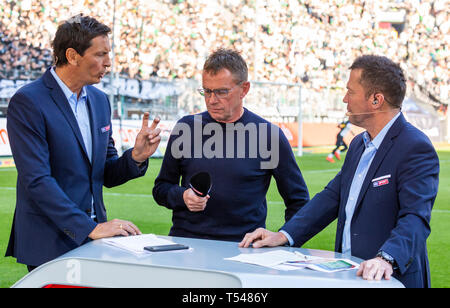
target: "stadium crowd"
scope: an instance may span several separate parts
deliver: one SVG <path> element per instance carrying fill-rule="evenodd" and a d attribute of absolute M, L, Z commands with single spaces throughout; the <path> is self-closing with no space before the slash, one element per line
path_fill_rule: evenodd
<path fill-rule="evenodd" d="M 251 80 L 259 80 L 294 83 L 302 82 L 310 91 L 319 92 L 328 87 L 344 88 L 349 65 L 356 56 L 364 53 L 383 54 L 402 64 L 410 79 L 436 100 L 448 104 L 449 98 L 449 59 L 450 33 L 449 9 L 447 0 L 426 1 L 355 0 L 351 1 L 273 0 L 254 1 L 228 0 L 160 0 L 154 1 L 132 0 L 69 0 L 57 1 L 47 0 L 31 1 L 0 0 L 0 78 L 11 77 L 26 78 L 31 71 L 42 72 L 52 62 L 50 44 L 58 23 L 80 12 L 96 17 L 103 22 L 112 26 L 115 17 L 115 49 L 114 70 L 133 78 L 147 79 L 151 77 L 190 79 L 199 77 L 200 66 L 209 52 L 219 46 L 237 48 L 250 65 L 249 70 Z M 393 4 L 396 10 L 406 9 L 405 27 L 383 27 L 380 18 Z"/>

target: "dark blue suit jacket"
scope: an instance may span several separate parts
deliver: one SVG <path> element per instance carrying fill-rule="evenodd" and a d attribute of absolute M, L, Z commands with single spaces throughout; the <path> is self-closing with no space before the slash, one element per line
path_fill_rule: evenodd
<path fill-rule="evenodd" d="M 92 86 L 87 86 L 88 104 L 92 136 L 92 163 L 89 161 L 79 127 L 68 101 L 49 70 L 40 78 L 23 87 L 10 100 L 7 115 L 7 127 L 13 156 L 18 172 L 16 206 L 11 234 L 6 256 L 15 256 L 18 262 L 34 266 L 38 266 L 63 254 L 79 246 L 88 240 L 88 236 L 97 224 L 89 217 L 93 198 L 98 223 L 107 222 L 106 212 L 102 194 L 102 186 L 111 187 L 122 184 L 131 179 L 144 175 L 147 166 L 139 168 L 131 158 L 131 149 L 127 151 L 119 159 L 112 137 L 111 114 L 110 105 L 106 95 Z"/>
<path fill-rule="evenodd" d="M 426 241 L 430 233 L 430 225 L 431 213 L 438 189 L 439 160 L 433 146 L 427 137 L 405 120 L 404 116 L 400 115 L 388 132 L 376 154 L 369 169 L 359 196 L 351 224 L 351 241 L 352 255 L 366 260 L 374 258 L 378 251 L 382 250 L 394 257 L 400 269 L 393 275 L 407 287 L 430 287 L 430 277 Z M 336 252 L 341 252 L 343 232 L 345 221 L 345 209 L 351 184 L 364 148 L 362 133 L 352 141 L 342 169 L 332 181 L 306 205 L 282 228 L 292 236 L 296 246 L 302 245 L 338 217 L 335 247 Z M 378 185 L 372 180 L 389 175 L 388 184 Z"/>

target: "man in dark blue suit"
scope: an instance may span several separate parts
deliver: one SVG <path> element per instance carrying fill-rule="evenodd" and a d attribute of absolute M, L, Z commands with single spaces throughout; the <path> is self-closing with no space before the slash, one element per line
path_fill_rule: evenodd
<path fill-rule="evenodd" d="M 136 139 L 135 147 L 118 157 L 112 137 L 111 114 L 110 104 L 106 95 L 91 85 L 99 82 L 111 65 L 109 54 L 111 50 L 108 37 L 110 29 L 93 18 L 78 15 L 65 22 L 58 27 L 53 44 L 54 55 L 56 66 L 49 68 L 41 78 L 21 88 L 11 99 L 7 114 L 7 124 L 12 152 L 18 172 L 16 206 L 10 240 L 5 256 L 14 256 L 19 263 L 27 264 L 30 270 L 67 252 L 92 239 L 121 235 L 125 236 L 140 234 L 140 230 L 131 222 L 117 219 L 108 222 L 102 194 L 102 186 L 113 187 L 144 175 L 148 166 L 148 158 L 155 152 L 160 140 L 157 118 L 148 128 L 149 114 L 145 114 L 142 128 Z"/>
<path fill-rule="evenodd" d="M 347 105 L 350 122 L 368 130 L 354 138 L 351 144 L 342 169 L 333 180 L 276 233 L 261 228 L 246 235 L 239 246 L 247 247 L 253 242 L 253 247 L 274 246 L 289 244 L 295 246 L 301 246 L 338 217 L 335 247 L 335 251 L 355 256 L 367 260 L 361 264 L 357 274 L 368 280 L 390 279 L 391 275 L 397 278 L 407 287 L 430 287 L 430 277 L 426 241 L 430 233 L 431 212 L 438 190 L 439 160 L 432 144 L 424 134 L 407 122 L 401 112 L 401 105 L 405 95 L 406 87 L 405 78 L 400 67 L 387 58 L 378 56 L 361 56 L 350 66 L 351 72 L 344 101 Z"/>

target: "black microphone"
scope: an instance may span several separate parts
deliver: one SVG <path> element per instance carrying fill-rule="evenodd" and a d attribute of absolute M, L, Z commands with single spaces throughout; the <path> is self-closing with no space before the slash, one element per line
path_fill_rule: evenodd
<path fill-rule="evenodd" d="M 206 197 L 209 193 L 212 187 L 211 178 L 209 173 L 205 172 L 199 172 L 191 177 L 189 185 L 196 195 L 200 197 Z"/>

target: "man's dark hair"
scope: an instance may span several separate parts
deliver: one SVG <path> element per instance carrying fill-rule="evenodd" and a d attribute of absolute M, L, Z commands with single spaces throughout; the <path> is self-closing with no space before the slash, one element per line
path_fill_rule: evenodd
<path fill-rule="evenodd" d="M 99 36 L 106 36 L 112 31 L 109 27 L 101 23 L 94 18 L 80 14 L 79 14 L 60 24 L 56 32 L 55 37 L 52 43 L 54 61 L 57 66 L 62 66 L 68 63 L 66 56 L 66 51 L 69 47 L 75 49 L 82 57 L 85 51 L 91 46 L 91 40 Z"/>
<path fill-rule="evenodd" d="M 233 76 L 236 83 L 248 81 L 248 69 L 247 65 L 245 61 L 242 57 L 237 51 L 230 49 L 225 49 L 221 48 L 213 52 L 207 59 L 204 65 L 203 70 L 206 72 L 214 75 L 218 73 L 223 69 L 226 69 L 231 72 Z"/>
<path fill-rule="evenodd" d="M 364 55 L 357 58 L 350 67 L 351 70 L 356 69 L 362 69 L 360 83 L 364 88 L 366 92 L 366 98 L 374 94 L 381 93 L 383 94 L 388 104 L 395 108 L 401 108 L 406 92 L 406 80 L 403 71 L 400 66 L 384 56 L 368 55 Z"/>

